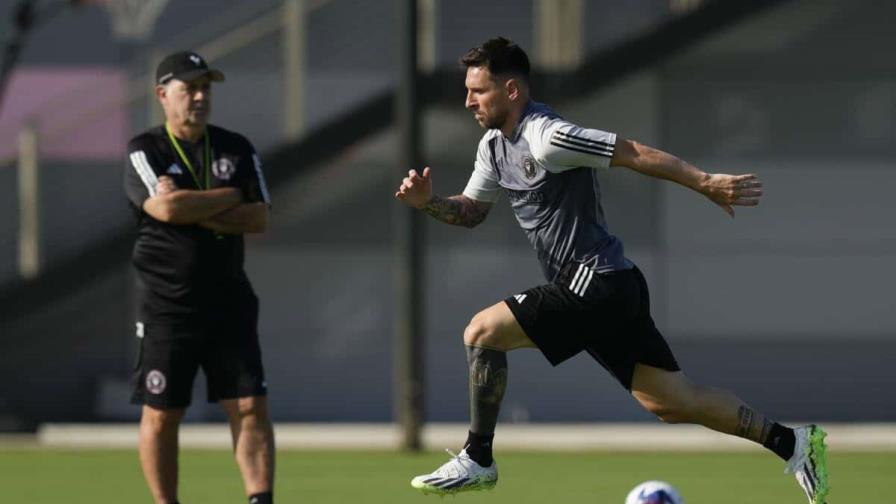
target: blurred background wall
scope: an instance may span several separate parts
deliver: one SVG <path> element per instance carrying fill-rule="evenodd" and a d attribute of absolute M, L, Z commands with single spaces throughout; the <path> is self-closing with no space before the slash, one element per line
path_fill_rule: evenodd
<path fill-rule="evenodd" d="M 896 146 L 896 63 L 889 53 L 896 5 L 873 0 L 765 1 L 762 9 L 743 8 L 715 26 L 706 9 L 724 13 L 723 2 L 614 1 L 592 0 L 561 2 L 580 15 L 557 53 L 544 33 L 546 3 L 535 0 L 421 0 L 421 69 L 425 75 L 424 155 L 440 195 L 458 194 L 468 180 L 480 130 L 463 107 L 463 76 L 455 62 L 466 49 L 500 33 L 526 48 L 537 70 L 534 94 L 580 125 L 610 130 L 677 154 L 707 171 L 757 173 L 765 182 L 762 206 L 739 209 L 734 221 L 697 194 L 617 168 L 600 174 L 610 229 L 621 237 L 651 284 L 654 316 L 687 373 L 701 382 L 729 387 L 773 417 L 789 419 L 895 421 L 896 403 L 888 386 L 896 381 L 896 302 L 892 293 L 896 254 L 893 156 Z M 213 122 L 246 134 L 264 155 L 274 200 L 270 230 L 247 240 L 247 269 L 262 302 L 260 329 L 276 421 L 390 421 L 392 416 L 392 253 L 394 189 L 400 181 L 397 130 L 381 105 L 397 83 L 397 8 L 393 1 L 332 0 L 302 1 L 170 0 L 148 40 L 124 43 L 111 35 L 107 15 L 96 5 L 67 11 L 32 33 L 0 111 L 0 383 L 0 429 L 28 429 L 43 421 L 105 421 L 137 418 L 138 409 L 127 404 L 135 344 L 130 249 L 134 227 L 120 187 L 127 138 L 161 121 L 147 74 L 161 55 L 173 49 L 196 48 L 226 73 L 228 80 L 215 88 Z M 466 322 L 478 310 L 542 281 L 534 253 L 502 198 L 486 222 L 472 231 L 426 222 L 426 327 L 427 419 L 458 422 L 467 418 L 467 373 L 461 337 Z M 503 420 L 523 422 L 649 420 L 597 364 L 584 354 L 553 370 L 536 351 L 513 352 Z M 23 278 L 19 266 L 18 134 L 27 126 L 35 130 L 39 145 L 40 270 L 34 278 Z M 216 407 L 203 404 L 204 387 L 199 378 L 189 419 L 220 419 Z M 14 1 L 1 0 L 0 13 L 11 11 Z"/>

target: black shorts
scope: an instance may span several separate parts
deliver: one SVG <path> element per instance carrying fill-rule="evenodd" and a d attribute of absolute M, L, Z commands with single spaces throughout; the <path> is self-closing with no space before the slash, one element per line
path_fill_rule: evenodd
<path fill-rule="evenodd" d="M 580 263 L 571 263 L 563 267 L 553 283 L 532 288 L 505 300 L 516 319 L 529 337 L 554 366 L 585 350 L 614 376 L 626 389 L 631 390 L 632 380 L 635 364 L 640 363 L 672 371 L 680 369 L 668 345 L 656 327 L 650 315 L 648 288 L 643 276 L 637 268 L 597 274 Z"/>
<path fill-rule="evenodd" d="M 161 409 L 180 409 L 190 405 L 194 378 L 199 367 L 203 369 L 207 379 L 208 402 L 252 396 L 266 396 L 266 386 L 257 329 L 257 304 L 253 313 L 225 314 L 213 321 L 154 322 L 150 320 L 138 324 L 139 345 L 133 369 L 131 403 L 144 404 Z"/>

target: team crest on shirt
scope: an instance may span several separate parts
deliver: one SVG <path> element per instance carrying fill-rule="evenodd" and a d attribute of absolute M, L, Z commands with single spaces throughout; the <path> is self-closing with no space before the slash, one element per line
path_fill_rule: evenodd
<path fill-rule="evenodd" d="M 167 381 L 165 376 L 161 371 L 155 370 L 151 370 L 146 376 L 145 383 L 147 391 L 155 395 L 161 394 L 166 389 Z"/>
<path fill-rule="evenodd" d="M 234 174 L 236 169 L 234 162 L 227 158 L 220 158 L 212 162 L 212 172 L 217 179 L 224 180 L 229 180 Z"/>
<path fill-rule="evenodd" d="M 537 171 L 537 167 L 534 159 L 530 156 L 525 156 L 523 159 L 523 166 L 525 175 L 527 179 L 531 179 L 535 177 Z"/>

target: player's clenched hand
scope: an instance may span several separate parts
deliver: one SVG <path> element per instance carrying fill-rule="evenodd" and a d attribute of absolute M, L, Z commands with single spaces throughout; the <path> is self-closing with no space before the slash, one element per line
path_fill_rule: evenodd
<path fill-rule="evenodd" d="M 410 170 L 395 194 L 396 198 L 415 208 L 423 208 L 432 198 L 432 185 L 430 171 L 430 167 L 425 167 L 421 176 L 416 170 Z"/>
<path fill-rule="evenodd" d="M 173 192 L 178 189 L 174 181 L 171 177 L 166 176 L 162 176 L 158 178 L 158 182 L 156 186 L 156 190 L 157 194 L 161 195 Z"/>
<path fill-rule="evenodd" d="M 733 206 L 757 206 L 762 195 L 762 183 L 754 174 L 744 175 L 710 174 L 701 186 L 701 192 L 733 217 L 734 213 Z"/>

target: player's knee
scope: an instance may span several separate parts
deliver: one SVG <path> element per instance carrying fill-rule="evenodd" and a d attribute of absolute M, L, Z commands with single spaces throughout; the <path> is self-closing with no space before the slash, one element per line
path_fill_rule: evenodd
<path fill-rule="evenodd" d="M 238 399 L 228 410 L 231 420 L 238 421 L 245 423 L 247 422 L 264 423 L 268 421 L 268 411 L 266 403 L 263 399 L 254 397 Z"/>
<path fill-rule="evenodd" d="M 668 408 L 669 409 L 664 409 L 657 413 L 657 418 L 664 423 L 668 424 L 672 424 L 689 423 L 689 419 L 682 411 L 674 409 Z"/>
<path fill-rule="evenodd" d="M 641 401 L 642 406 L 649 412 L 657 417 L 661 421 L 668 424 L 691 423 L 689 410 L 684 403 L 677 401 Z"/>
<path fill-rule="evenodd" d="M 670 411 L 662 404 L 657 402 L 639 401 L 644 409 L 655 416 L 661 421 L 668 423 L 667 421 L 670 417 Z"/>
<path fill-rule="evenodd" d="M 668 424 L 677 424 L 686 422 L 686 419 L 680 410 L 670 407 L 661 406 L 653 409 L 651 411 L 661 422 Z"/>
<path fill-rule="evenodd" d="M 164 432 L 178 427 L 185 411 L 181 409 L 159 409 L 147 407 L 143 410 L 141 422 L 143 426 L 153 432 Z"/>
<path fill-rule="evenodd" d="M 474 316 L 465 329 L 464 334 L 464 344 L 468 346 L 487 346 L 494 347 L 496 343 L 496 332 L 492 324 L 489 324 L 484 316 L 478 314 Z"/>

